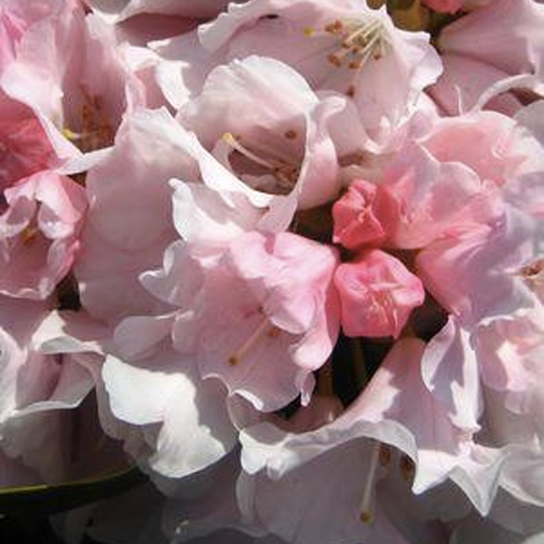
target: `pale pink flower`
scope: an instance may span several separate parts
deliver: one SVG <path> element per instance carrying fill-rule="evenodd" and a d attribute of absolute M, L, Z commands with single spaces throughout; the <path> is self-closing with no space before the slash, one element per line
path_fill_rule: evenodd
<path fill-rule="evenodd" d="M 147 353 L 133 354 L 127 362 L 118 356 L 108 355 L 105 360 L 102 375 L 107 393 L 109 406 L 114 417 L 130 426 L 130 434 L 141 434 L 142 445 L 147 442 L 146 446 L 135 449 L 130 443 L 135 441 L 127 436 L 125 440 L 127 449 L 143 467 L 168 478 L 179 478 L 203 469 L 219 460 L 236 445 L 236 430 L 230 421 L 226 404 L 226 392 L 220 383 L 215 379 L 202 380 L 198 375 L 193 356 L 182 357 L 170 348 L 161 348 L 150 339 Z M 147 323 L 153 324 L 153 318 L 130 319 L 121 323 L 123 334 L 146 335 L 148 331 Z"/>
<path fill-rule="evenodd" d="M 399 151 L 396 156 L 385 168 L 381 185 L 398 202 L 399 218 L 387 241 L 388 246 L 405 249 L 423 247 L 439 237 L 457 222 L 463 222 L 471 218 L 471 205 L 482 193 L 484 189 L 483 183 L 472 170 L 460 162 L 439 161 L 420 144 L 409 141 Z"/>
<path fill-rule="evenodd" d="M 120 127 L 112 153 L 88 174 L 86 186 L 90 204 L 85 228 L 82 234 L 82 253 L 75 270 L 83 306 L 95 317 L 114 321 L 124 316 L 142 313 L 156 309 L 158 302 L 143 289 L 138 280 L 138 275 L 146 270 L 158 268 L 161 264 L 163 251 L 176 237 L 172 219 L 172 190 L 167 181 L 176 175 L 192 177 L 196 176 L 196 168 L 172 132 L 172 126 L 179 128 L 173 119 L 163 112 L 147 111 L 133 114 Z"/>
<path fill-rule="evenodd" d="M 197 359 L 202 377 L 217 377 L 227 385 L 230 394 L 237 393 L 246 398 L 259 410 L 270 411 L 280 408 L 301 393 L 304 403 L 308 401 L 313 384 L 311 372 L 325 363 L 335 344 L 339 327 L 337 296 L 331 283 L 338 257 L 334 249 L 290 233 L 267 235 L 251 232 L 235 239 L 226 250 L 216 252 L 216 256 L 194 253 L 193 258 L 199 260 L 204 279 L 200 292 L 185 301 L 174 326 L 174 345 L 180 352 L 190 354 Z"/>
<path fill-rule="evenodd" d="M 169 104 L 176 110 L 186 104 L 200 92 L 207 77 L 212 69 L 224 62 L 224 55 L 220 52 L 210 52 L 202 46 L 198 38 L 198 33 L 195 29 L 182 34 L 149 43 L 148 47 L 157 54 L 156 79 L 157 83 Z"/>
<path fill-rule="evenodd" d="M 43 171 L 23 180 L 4 192 L 8 207 L 0 218 L 0 292 L 8 296 L 35 299 L 44 299 L 51 294 L 58 283 L 69 271 L 75 259 L 79 246 L 79 237 L 83 224 L 87 203 L 84 189 L 72 180 L 51 171 Z"/>
<path fill-rule="evenodd" d="M 1 311 L 0 343 L 2 355 L 0 359 L 0 382 L 2 390 L 0 405 L 0 449 L 10 457 L 37 471 L 42 481 L 54 482 L 85 477 L 97 472 L 119 469 L 125 464 L 117 449 L 103 434 L 97 420 L 96 407 L 90 398 L 98 377 L 99 365 L 96 354 L 100 349 L 98 339 L 104 338 L 104 329 L 81 314 L 50 312 L 46 306 L 40 303 L 2 298 Z M 74 425 L 78 426 L 76 434 L 72 434 Z"/>
<path fill-rule="evenodd" d="M 32 0 L 22 3 L 17 0 L 3 0 L 0 10 L 0 74 L 4 68 L 16 55 L 16 47 L 28 28 L 38 21 L 49 17 L 56 13 L 64 0 L 53 0 L 46 2 L 39 0 Z"/>
<path fill-rule="evenodd" d="M 465 328 L 456 318 L 451 318 L 446 325 L 429 343 L 422 360 L 422 375 L 428 389 L 443 407 L 454 424 L 474 434 L 472 439 L 477 447 L 484 440 L 487 449 L 504 459 L 498 473 L 494 476 L 501 488 L 507 491 L 511 503 L 520 501 L 519 506 L 544 505 L 544 492 L 539 475 L 544 457 L 540 443 L 543 402 L 539 386 L 541 378 L 538 361 L 544 346 L 544 337 L 541 326 L 542 314 L 540 309 L 535 311 L 515 311 L 504 317 L 486 319 L 475 327 Z M 506 517 L 499 507 L 495 517 L 500 521 Z M 490 465 L 485 469 L 490 475 L 497 468 Z M 493 494 L 485 500 L 492 500 Z"/>
<path fill-rule="evenodd" d="M 400 260 L 380 250 L 375 249 L 358 254 L 355 260 L 341 264 L 335 272 L 334 282 L 340 297 L 342 329 L 347 336 L 356 337 L 384 337 L 391 336 L 397 338 L 406 324 L 413 309 L 423 303 L 425 294 L 421 280 L 407 269 Z"/>
<path fill-rule="evenodd" d="M 320 100 L 301 75 L 285 64 L 274 59 L 251 56 L 241 61 L 236 60 L 211 71 L 200 94 L 179 110 L 178 119 L 188 129 L 194 131 L 203 145 L 255 191 L 278 195 L 275 199 L 271 199 L 270 206 L 285 208 L 283 223 L 286 227 L 293 218 L 288 212 L 317 206 L 333 199 L 340 190 L 336 150 L 328 128 L 331 118 L 346 107 L 342 100 L 328 99 Z"/>
<path fill-rule="evenodd" d="M 473 104 L 477 94 L 481 94 L 475 106 L 482 107 L 487 103 L 494 108 L 498 106 L 501 111 L 507 111 L 515 105 L 510 97 L 505 100 L 496 96 L 513 88 L 531 88 L 541 93 L 544 70 L 544 46 L 541 29 L 544 22 L 544 7 L 533 0 L 494 0 L 459 18 L 441 31 L 438 42 L 441 52 L 447 55 L 456 55 L 458 60 L 453 64 L 453 72 L 445 74 L 445 85 L 440 84 L 437 95 L 439 103 L 442 99 L 440 95 L 446 93 L 445 101 L 451 103 L 451 98 L 447 98 L 452 89 L 459 88 L 459 99 Z M 475 71 L 475 81 L 469 84 L 468 93 L 463 87 L 467 81 L 464 73 L 457 68 L 463 57 L 490 66 L 486 68 L 473 63 L 464 64 L 466 68 Z M 486 83 L 490 84 L 487 89 L 482 88 Z M 461 106 L 461 111 L 466 110 L 465 106 Z M 494 104 L 488 101 L 493 98 Z"/>
<path fill-rule="evenodd" d="M 534 248 L 531 238 L 531 225 L 527 218 L 520 213 L 507 207 L 499 216 L 485 224 L 452 231 L 445 236 L 423 249 L 418 255 L 416 261 L 416 268 L 426 287 L 447 311 L 459 317 L 463 323 L 475 323 L 485 317 L 495 315 L 504 315 L 517 309 L 534 307 L 535 298 L 524 281 L 521 272 L 522 267 L 534 259 Z"/>
<path fill-rule="evenodd" d="M 487 5 L 470 13 L 449 25 L 441 32 L 439 43 L 441 51 L 448 53 L 456 53 L 485 62 L 511 75 L 532 73 L 541 66 L 544 51 L 541 30 L 544 19 L 544 8 L 532 0 L 495 0 Z"/>
<path fill-rule="evenodd" d="M 51 15 L 33 24 L 25 33 L 18 44 L 16 57 L 4 70 L 1 81 L 2 88 L 9 96 L 30 107 L 43 124 L 59 158 L 74 160 L 68 167 L 72 171 L 81 171 L 100 158 L 100 153 L 84 157 L 83 153 L 88 153 L 105 148 L 112 144 L 116 130 L 124 112 L 144 103 L 146 94 L 143 85 L 130 71 L 116 42 L 114 32 L 95 16 L 85 16 L 82 6 L 71 0 L 60 1 Z"/>
<path fill-rule="evenodd" d="M 488 512 L 497 487 L 497 478 L 507 454 L 471 444 L 471 438 L 451 424 L 445 409 L 426 388 L 421 376 L 419 364 L 426 345 L 418 339 L 405 339 L 397 342 L 361 395 L 335 420 L 316 429 L 284 431 L 266 422 L 251 426 L 241 432 L 243 470 L 238 483 L 239 506 L 248 520 L 262 524 L 271 532 L 295 543 L 311 542 L 327 544 L 341 536 L 344 542 L 384 542 L 403 542 L 413 534 L 419 535 L 418 541 L 434 541 L 432 518 L 449 509 L 449 518 L 466 515 L 467 508 L 451 488 L 443 494 L 437 489 L 440 505 L 433 503 L 433 488 L 449 478 L 467 494 L 481 513 Z M 313 509 L 302 511 L 296 506 L 312 501 Z M 410 520 L 409 512 L 418 518 Z"/>
<path fill-rule="evenodd" d="M 385 10 L 371 10 L 363 0 L 345 0 L 341 2 L 318 0 L 302 3 L 285 0 L 254 0 L 241 5 L 231 4 L 227 12 L 220 15 L 216 20 L 201 26 L 199 30 L 202 45 L 213 53 L 222 49 L 228 60 L 255 54 L 272 57 L 285 62 L 301 73 L 310 83 L 314 90 L 332 90 L 352 97 L 366 130 L 374 140 L 383 143 L 391 137 L 400 123 L 406 119 L 413 110 L 422 89 L 435 81 L 441 71 L 440 60 L 424 33 L 408 33 L 395 28 Z"/>

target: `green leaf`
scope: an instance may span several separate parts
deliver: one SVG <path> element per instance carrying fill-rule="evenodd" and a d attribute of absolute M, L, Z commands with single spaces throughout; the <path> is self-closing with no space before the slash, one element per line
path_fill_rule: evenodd
<path fill-rule="evenodd" d="M 24 511 L 36 511 L 42 514 L 50 515 L 74 508 L 119 494 L 147 481 L 147 477 L 135 467 L 120 472 L 76 481 L 52 485 L 41 484 L 32 486 L 10 487 L 0 487 L 0 515 L 9 515 Z"/>

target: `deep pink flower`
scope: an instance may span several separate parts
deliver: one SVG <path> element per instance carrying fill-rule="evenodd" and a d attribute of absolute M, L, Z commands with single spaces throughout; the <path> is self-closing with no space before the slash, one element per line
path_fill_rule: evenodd
<path fill-rule="evenodd" d="M 336 271 L 334 281 L 340 296 L 342 328 L 347 336 L 379 337 L 399 336 L 409 317 L 412 309 L 422 304 L 425 296 L 422 282 L 406 268 L 400 260 L 380 250 L 371 250 L 359 255 L 355 261 L 341 264 Z"/>
<path fill-rule="evenodd" d="M 366 245 L 378 245 L 384 242 L 389 232 L 388 227 L 394 224 L 398 217 L 397 203 L 388 192 L 379 186 L 361 179 L 353 181 L 346 193 L 339 199 L 335 203 L 332 210 L 334 221 L 333 241 L 340 244 L 349 249 L 356 249 Z"/>

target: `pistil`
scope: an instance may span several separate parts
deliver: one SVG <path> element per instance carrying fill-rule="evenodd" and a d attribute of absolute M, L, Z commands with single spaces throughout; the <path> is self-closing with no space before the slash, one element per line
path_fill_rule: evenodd
<path fill-rule="evenodd" d="M 240 143 L 239 139 L 235 137 L 232 133 L 228 132 L 223 134 L 223 141 L 229 145 L 233 149 L 252 162 L 267 169 L 277 179 L 280 192 L 290 191 L 296 183 L 299 173 L 299 168 L 280 159 L 272 158 L 266 159 L 256 153 Z M 285 134 L 286 138 L 291 139 L 296 138 L 296 132 L 290 130 Z"/>
<path fill-rule="evenodd" d="M 311 27 L 305 27 L 302 32 L 309 37 L 334 37 L 336 47 L 328 52 L 326 57 L 328 62 L 337 69 L 345 67 L 357 73 L 367 64 L 370 59 L 379 60 L 386 55 L 391 44 L 387 31 L 379 18 L 373 16 L 365 19 L 336 20 L 325 25 L 322 30 L 317 30 Z M 348 96 L 355 96 L 356 86 L 352 80 L 345 91 Z"/>
<path fill-rule="evenodd" d="M 228 361 L 231 366 L 237 366 L 240 362 L 262 337 L 265 334 L 272 338 L 278 337 L 276 331 L 280 330 L 271 324 L 269 319 L 266 315 L 261 322 L 240 347 L 236 350 L 234 354 L 229 357 Z"/>
<path fill-rule="evenodd" d="M 359 518 L 363 523 L 368 524 L 372 522 L 373 518 L 371 508 L 372 496 L 374 488 L 377 470 L 379 465 L 381 446 L 380 442 L 376 441 L 373 446 L 367 475 L 363 492 L 363 497 L 361 502 Z"/>

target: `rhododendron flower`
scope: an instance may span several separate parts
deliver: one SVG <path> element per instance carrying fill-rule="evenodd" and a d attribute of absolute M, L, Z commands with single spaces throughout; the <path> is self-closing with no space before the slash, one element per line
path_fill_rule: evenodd
<path fill-rule="evenodd" d="M 184 301 L 185 313 L 181 313 L 174 326 L 174 347 L 184 353 L 193 353 L 198 363 L 203 377 L 214 376 L 225 382 L 231 394 L 237 393 L 247 398 L 260 410 L 269 411 L 277 409 L 294 399 L 300 392 L 304 402 L 308 402 L 313 384 L 311 371 L 323 365 L 332 351 L 339 329 L 338 302 L 331 282 L 338 258 L 334 249 L 288 233 L 267 236 L 253 232 L 238 237 L 212 260 L 206 255 L 193 255 L 200 263 L 204 280 L 197 297 L 192 294 L 193 301 Z"/>
<path fill-rule="evenodd" d="M 381 337 L 388 336 L 398 337 L 406 323 L 413 308 L 422 304 L 425 296 L 423 285 L 420 279 L 410 273 L 398 259 L 380 250 L 373 250 L 361 253 L 354 261 L 341 264 L 336 271 L 334 281 L 339 294 L 341 305 L 341 320 L 343 331 L 349 336 Z"/>
<path fill-rule="evenodd" d="M 44 299 L 51 294 L 56 285 L 69 271 L 74 261 L 79 245 L 79 238 L 87 205 L 87 200 L 83 188 L 70 179 L 50 171 L 44 171 L 22 180 L 18 184 L 4 192 L 8 207 L 0 218 L 0 292 L 8 296 L 36 299 Z"/>
<path fill-rule="evenodd" d="M 508 113 L 517 110 L 515 97 L 508 95 L 496 96 L 513 88 L 532 88 L 542 93 L 543 47 L 540 31 L 544 20 L 544 7 L 533 0 L 495 0 L 475 9 L 447 26 L 441 31 L 439 39 L 440 49 L 446 56 L 444 79 L 432 92 L 439 104 L 444 104 L 446 110 L 454 114 L 464 112 L 476 104 L 482 106 L 489 102 L 489 106 Z M 472 75 L 472 82 L 467 81 L 465 74 L 470 71 Z M 454 105 L 456 101 L 453 95 L 457 95 L 458 104 Z"/>
<path fill-rule="evenodd" d="M 542 359 L 544 352 L 544 0 L 216 0 L 0 0 L 0 507 L 11 536 L 30 498 L 33 510 L 83 506 L 54 517 L 55 533 L 64 541 L 144 542 L 262 544 L 418 544 L 537 543 L 544 534 L 544 408 Z"/>
<path fill-rule="evenodd" d="M 298 208 L 311 208 L 333 199 L 339 190 L 336 150 L 328 128 L 330 118 L 344 108 L 344 103 L 334 100 L 320 100 L 300 74 L 281 62 L 271 59 L 251 56 L 241 61 L 234 61 L 210 71 L 201 93 L 179 110 L 178 118 L 183 125 L 195 132 L 204 145 L 254 190 L 277 195 L 276 199 L 285 210 L 283 223 L 287 225 L 291 220 L 289 213 Z"/>
<path fill-rule="evenodd" d="M 2 388 L 0 408 L 0 451 L 37 471 L 43 480 L 52 482 L 89 476 L 95 471 L 119 469 L 124 465 L 123 458 L 113 443 L 106 439 L 97 420 L 96 406 L 88 400 L 100 373 L 95 354 L 100 350 L 97 339 L 104 337 L 105 329 L 81 315 L 52 313 L 42 303 L 1 298 L 1 309 L 0 343 L 2 354 L 0 361 L 0 381 Z M 71 435 L 72 425 L 85 426 L 78 435 Z"/>
<path fill-rule="evenodd" d="M 254 0 L 241 5 L 231 4 L 227 12 L 220 15 L 216 20 L 200 27 L 201 43 L 211 52 L 223 47 L 228 59 L 244 57 L 251 53 L 274 57 L 293 66 L 305 76 L 314 89 L 333 90 L 353 98 L 365 127 L 373 138 L 381 143 L 390 138 L 395 129 L 412 109 L 422 89 L 436 80 L 441 71 L 439 58 L 428 43 L 428 37 L 422 33 L 407 33 L 395 28 L 385 10 L 373 11 L 361 0 L 352 0 L 340 3 L 323 0 L 302 3 L 283 0 Z"/>
<path fill-rule="evenodd" d="M 396 207 L 396 202 L 388 192 L 383 190 L 380 186 L 361 180 L 355 180 L 344 195 L 334 203 L 333 210 L 334 226 L 333 241 L 353 250 L 369 245 L 380 245 L 384 243 L 394 224 L 398 214 Z"/>
<path fill-rule="evenodd" d="M 33 110 L 44 126 L 59 158 L 75 160 L 68 168 L 72 171 L 86 170 L 88 161 L 100 160 L 100 154 L 83 159 L 82 153 L 89 153 L 112 145 L 116 129 L 125 111 L 143 103 L 145 98 L 143 85 L 129 70 L 112 32 L 95 17 L 85 15 L 82 6 L 74 0 L 64 0 L 58 2 L 53 13 L 30 27 L 22 37 L 17 49 L 17 55 L 2 73 L 1 87 L 10 97 L 23 103 Z"/>

